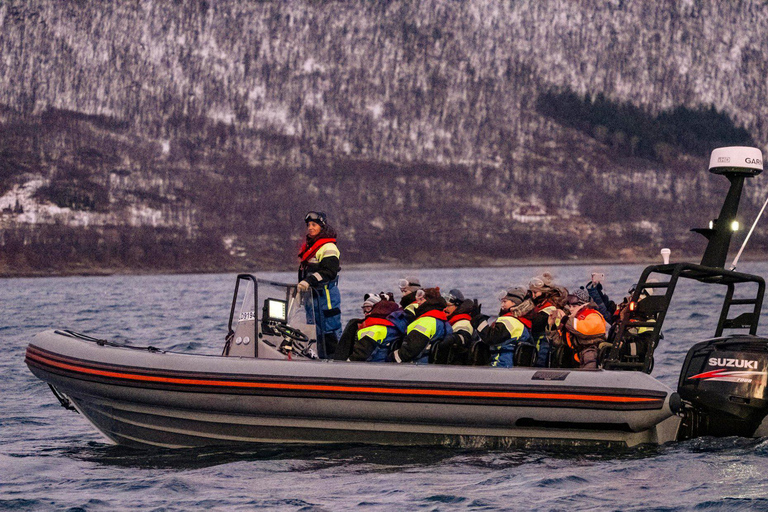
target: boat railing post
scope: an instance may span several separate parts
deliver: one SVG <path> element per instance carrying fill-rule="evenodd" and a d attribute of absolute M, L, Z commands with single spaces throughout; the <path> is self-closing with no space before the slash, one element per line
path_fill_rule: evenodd
<path fill-rule="evenodd" d="M 734 283 L 730 282 L 727 285 L 727 289 L 725 298 L 721 309 L 721 313 L 718 322 L 715 333 L 715 337 L 721 337 L 724 329 L 724 325 L 728 317 L 729 312 L 735 289 Z"/>

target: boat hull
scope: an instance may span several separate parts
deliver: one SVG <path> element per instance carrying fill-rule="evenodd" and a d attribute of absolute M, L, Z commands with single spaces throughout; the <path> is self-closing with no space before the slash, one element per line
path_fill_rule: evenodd
<path fill-rule="evenodd" d="M 47 331 L 36 336 L 27 349 L 26 362 L 33 373 L 67 397 L 94 426 L 113 442 L 132 446 L 173 448 L 250 443 L 367 443 L 399 445 L 475 445 L 537 442 L 547 444 L 601 442 L 632 446 L 643 443 L 663 443 L 674 439 L 679 421 L 669 407 L 672 390 L 644 373 L 520 368 L 506 369 L 433 365 L 407 365 L 321 361 L 285 361 L 181 354 L 112 346 L 82 339 L 61 331 Z"/>

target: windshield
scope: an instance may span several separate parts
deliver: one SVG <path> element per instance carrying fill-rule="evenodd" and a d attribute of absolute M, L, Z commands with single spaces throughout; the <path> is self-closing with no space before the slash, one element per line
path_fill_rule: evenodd
<path fill-rule="evenodd" d="M 310 293 L 299 293 L 296 285 L 260 280 L 250 274 L 240 274 L 237 279 L 229 326 L 230 331 L 224 351 L 224 355 L 243 357 L 255 357 L 273 359 L 281 359 L 293 354 L 314 358 L 316 353 L 316 331 L 314 323 L 314 312 Z"/>
<path fill-rule="evenodd" d="M 316 339 L 314 320 L 314 312 L 310 293 L 299 293 L 295 285 L 258 280 L 258 301 L 260 305 L 258 312 L 258 320 L 260 327 L 272 322 L 285 324 L 304 333 L 309 339 L 312 344 Z M 284 320 L 280 318 L 284 312 Z"/>

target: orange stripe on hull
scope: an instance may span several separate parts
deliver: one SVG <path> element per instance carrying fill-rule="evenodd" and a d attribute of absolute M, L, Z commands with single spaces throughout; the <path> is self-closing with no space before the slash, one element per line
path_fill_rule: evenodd
<path fill-rule="evenodd" d="M 460 390 L 387 388 L 377 387 L 297 384 L 253 382 L 214 380 L 165 377 L 108 371 L 84 367 L 60 362 L 48 359 L 35 354 L 27 353 L 28 358 L 47 365 L 86 374 L 146 382 L 154 382 L 172 384 L 248 388 L 277 389 L 311 391 L 329 391 L 355 393 L 395 394 L 404 395 L 441 396 L 492 398 L 510 398 L 543 399 L 570 401 L 589 401 L 615 403 L 646 403 L 659 401 L 659 398 L 578 394 L 559 394 L 527 392 L 464 391 Z"/>

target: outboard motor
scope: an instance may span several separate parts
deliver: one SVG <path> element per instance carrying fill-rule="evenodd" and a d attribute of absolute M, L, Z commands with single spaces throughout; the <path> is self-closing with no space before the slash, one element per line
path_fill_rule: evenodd
<path fill-rule="evenodd" d="M 682 369 L 678 385 L 678 393 L 683 402 L 683 419 L 678 436 L 681 440 L 705 435 L 716 436 L 753 436 L 768 412 L 768 397 L 766 391 L 768 380 L 768 339 L 751 335 L 735 335 L 700 342 L 689 350 Z"/>

